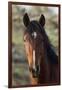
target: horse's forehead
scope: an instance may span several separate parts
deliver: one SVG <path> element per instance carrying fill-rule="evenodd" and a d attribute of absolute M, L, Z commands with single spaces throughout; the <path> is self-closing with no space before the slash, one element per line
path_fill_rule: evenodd
<path fill-rule="evenodd" d="M 35 40 L 37 36 L 37 32 L 33 31 L 35 32 L 32 32 L 32 35 Z"/>

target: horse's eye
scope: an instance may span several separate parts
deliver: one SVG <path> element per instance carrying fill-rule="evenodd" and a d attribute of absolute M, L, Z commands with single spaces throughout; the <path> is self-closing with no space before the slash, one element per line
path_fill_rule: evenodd
<path fill-rule="evenodd" d="M 28 41 L 28 40 L 27 36 L 25 39 L 24 37 L 24 42 Z"/>
<path fill-rule="evenodd" d="M 27 39 L 24 39 L 24 43 L 26 40 Z"/>
<path fill-rule="evenodd" d="M 24 42 L 28 42 L 30 39 L 31 38 L 27 35 L 25 35 L 24 38 Z"/>
<path fill-rule="evenodd" d="M 27 36 L 24 36 L 24 42 L 28 41 L 27 40 Z"/>

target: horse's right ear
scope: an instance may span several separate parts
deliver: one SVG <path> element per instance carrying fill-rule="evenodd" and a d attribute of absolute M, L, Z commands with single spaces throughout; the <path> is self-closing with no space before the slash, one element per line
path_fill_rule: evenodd
<path fill-rule="evenodd" d="M 23 22 L 26 27 L 28 26 L 30 21 L 27 13 L 26 12 L 23 18 Z"/>

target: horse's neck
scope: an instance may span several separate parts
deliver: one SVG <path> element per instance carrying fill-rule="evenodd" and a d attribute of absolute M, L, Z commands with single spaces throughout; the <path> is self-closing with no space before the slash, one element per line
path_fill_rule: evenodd
<path fill-rule="evenodd" d="M 42 58 L 40 66 L 40 72 L 39 79 L 39 83 L 46 83 L 44 82 L 49 81 L 49 75 L 50 77 L 49 68 L 49 64 L 47 60 L 47 56 L 46 55 Z"/>
<path fill-rule="evenodd" d="M 37 85 L 38 83 L 38 79 L 37 78 L 33 78 L 32 74 L 30 74 L 31 85 Z"/>

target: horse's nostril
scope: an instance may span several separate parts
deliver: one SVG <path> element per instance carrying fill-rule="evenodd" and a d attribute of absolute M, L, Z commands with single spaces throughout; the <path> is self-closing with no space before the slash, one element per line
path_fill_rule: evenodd
<path fill-rule="evenodd" d="M 35 78 L 37 78 L 39 74 L 39 71 L 35 70 L 37 69 L 32 69 L 32 76 Z"/>
<path fill-rule="evenodd" d="M 33 70 L 31 69 L 33 68 L 29 67 L 30 72 Z"/>
<path fill-rule="evenodd" d="M 37 71 L 34 69 L 32 69 L 32 73 L 35 73 Z"/>
<path fill-rule="evenodd" d="M 36 69 L 34 69 L 30 67 L 29 68 L 30 72 L 31 72 L 33 77 L 35 78 L 38 77 L 39 73 L 39 67 L 37 65 Z"/>
<path fill-rule="evenodd" d="M 32 69 L 32 74 L 35 79 L 37 77 L 37 73 L 36 70 Z"/>
<path fill-rule="evenodd" d="M 39 71 L 39 66 L 37 66 L 36 69 L 36 71 Z"/>

